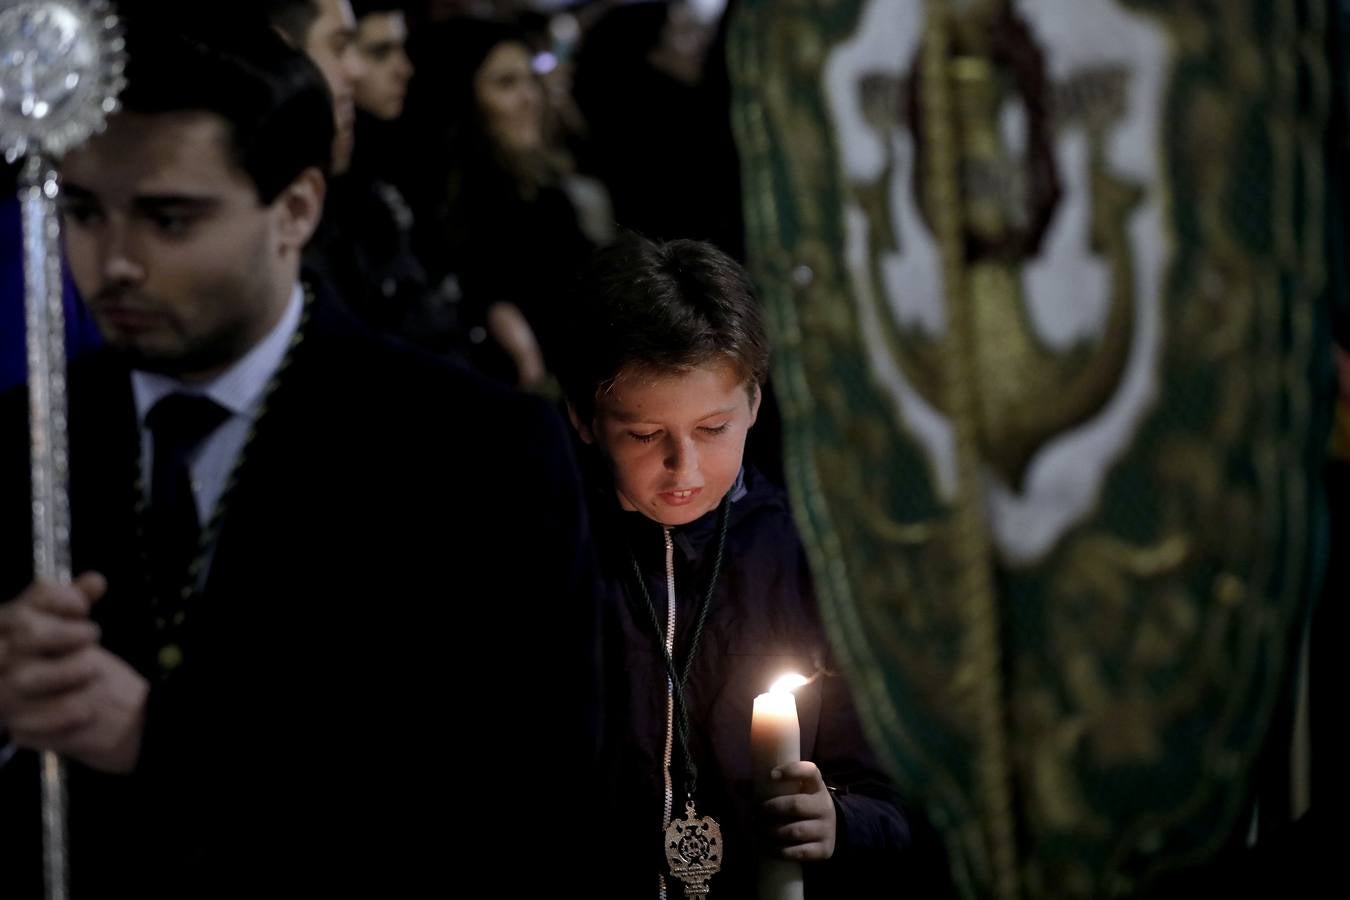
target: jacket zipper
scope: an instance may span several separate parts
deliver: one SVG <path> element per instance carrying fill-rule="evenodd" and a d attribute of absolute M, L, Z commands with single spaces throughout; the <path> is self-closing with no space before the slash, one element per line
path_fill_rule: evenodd
<path fill-rule="evenodd" d="M 663 812 L 663 831 L 671 823 L 673 805 L 673 782 L 671 773 L 673 750 L 674 687 L 669 670 L 667 673 L 666 722 L 663 761 L 664 803 Z M 666 527 L 662 529 L 664 537 L 667 598 L 667 618 L 665 634 L 665 650 L 670 659 L 674 659 L 674 643 L 676 620 L 676 603 L 674 573 L 674 548 L 670 529 Z M 659 894 L 661 900 L 667 899 L 666 876 L 661 875 Z"/>

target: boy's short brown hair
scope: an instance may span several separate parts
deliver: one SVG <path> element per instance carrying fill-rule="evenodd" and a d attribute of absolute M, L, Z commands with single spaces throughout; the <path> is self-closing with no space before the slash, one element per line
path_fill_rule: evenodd
<path fill-rule="evenodd" d="M 582 271 L 563 317 L 570 322 L 563 358 L 554 365 L 567 398 L 583 421 L 592 417 L 596 400 L 625 372 L 677 373 L 712 362 L 730 362 L 753 391 L 764 382 L 768 374 L 769 344 L 759 302 L 747 272 L 732 259 L 709 243 L 682 239 L 660 244 L 630 233 L 594 254 Z"/>

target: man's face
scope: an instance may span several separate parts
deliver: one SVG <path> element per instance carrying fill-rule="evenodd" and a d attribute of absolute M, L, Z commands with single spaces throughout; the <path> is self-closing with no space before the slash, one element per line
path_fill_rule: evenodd
<path fill-rule="evenodd" d="M 357 106 L 379 119 L 388 121 L 398 118 L 402 112 L 408 83 L 414 71 L 406 52 L 407 31 L 403 13 L 394 11 L 369 14 L 360 20 L 357 31 L 356 45 L 361 55 L 364 70 L 355 87 L 355 101 Z"/>
<path fill-rule="evenodd" d="M 320 12 L 310 28 L 303 50 L 322 72 L 333 97 L 336 132 L 333 151 L 333 169 L 335 173 L 344 172 L 350 164 L 354 140 L 354 99 L 355 85 L 362 75 L 363 64 L 355 43 L 356 26 L 349 0 L 313 0 Z"/>
<path fill-rule="evenodd" d="M 108 345 L 125 353 L 133 366 L 189 379 L 207 378 L 230 366 L 270 330 L 282 313 L 291 290 L 304 237 L 295 229 L 295 210 L 285 193 L 269 207 L 259 201 L 253 181 L 233 163 L 228 152 L 229 127 L 223 118 L 207 112 L 187 111 L 149 115 L 122 113 L 113 117 L 106 132 L 66 156 L 60 168 L 65 246 L 75 281 Z"/>
<path fill-rule="evenodd" d="M 597 444 L 611 465 L 622 508 L 636 511 L 665 526 L 688 524 L 716 507 L 732 487 L 741 468 L 746 438 L 758 412 L 759 398 L 730 363 L 715 362 L 678 373 L 658 374 L 630 371 L 621 374 L 611 390 L 597 400 L 594 417 L 589 426 L 576 423 L 584 441 Z"/>

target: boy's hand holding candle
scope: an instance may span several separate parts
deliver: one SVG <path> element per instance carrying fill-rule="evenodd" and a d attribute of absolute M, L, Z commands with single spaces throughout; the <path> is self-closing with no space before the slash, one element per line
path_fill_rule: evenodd
<path fill-rule="evenodd" d="M 755 697 L 751 723 L 750 746 L 756 789 L 763 802 L 760 808 L 770 833 L 769 844 L 779 855 L 760 861 L 758 892 L 759 900 L 800 900 L 805 895 L 800 860 L 822 860 L 831 857 L 835 846 L 836 818 L 833 802 L 816 765 L 801 759 L 800 730 L 793 690 L 809 682 L 805 677 L 795 674 L 779 678 L 767 693 Z"/>
<path fill-rule="evenodd" d="M 837 826 L 835 805 L 818 767 L 810 761 L 799 761 L 776 767 L 772 770 L 771 779 L 786 786 L 794 784 L 798 791 L 768 799 L 762 805 L 770 845 L 779 849 L 784 858 L 799 861 L 819 861 L 829 859 L 834 852 Z"/>

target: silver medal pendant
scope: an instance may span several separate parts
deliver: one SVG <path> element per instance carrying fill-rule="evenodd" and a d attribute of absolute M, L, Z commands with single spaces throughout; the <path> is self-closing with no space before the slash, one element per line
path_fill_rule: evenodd
<path fill-rule="evenodd" d="M 692 797 L 686 802 L 686 815 L 684 819 L 673 819 L 665 830 L 665 853 L 672 876 L 682 882 L 685 897 L 707 896 L 711 890 L 707 881 L 721 869 L 723 852 L 721 828 L 712 817 L 698 817 Z"/>

